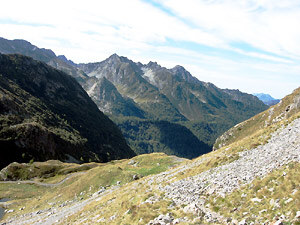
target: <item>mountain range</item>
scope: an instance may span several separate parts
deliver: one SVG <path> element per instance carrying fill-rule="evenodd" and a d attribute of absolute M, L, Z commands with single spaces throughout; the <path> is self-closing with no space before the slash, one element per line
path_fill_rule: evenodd
<path fill-rule="evenodd" d="M 268 105 L 270 106 L 275 105 L 280 102 L 280 99 L 276 99 L 269 95 L 270 94 L 258 93 L 254 93 L 253 95 L 257 97 L 267 105 Z"/>
<path fill-rule="evenodd" d="M 113 122 L 99 110 L 95 104 L 75 79 L 63 72 L 55 69 L 42 62 L 34 60 L 26 56 L 18 55 L 6 55 L 0 54 L 0 118 L 1 168 L 14 161 L 22 162 L 35 161 L 44 161 L 50 159 L 59 159 L 63 161 L 83 162 L 94 161 L 106 162 L 114 159 L 127 158 L 134 156 L 135 154 L 129 147 L 123 137 L 121 132 Z"/>
<path fill-rule="evenodd" d="M 102 62 L 82 64 L 76 64 L 63 56 L 56 56 L 51 50 L 41 49 L 23 40 L 8 40 L 1 38 L 0 43 L 0 52 L 7 54 L 23 54 L 44 62 L 53 67 L 63 71 L 75 78 L 85 90 L 101 111 L 107 114 L 120 128 L 131 148 L 138 154 L 162 151 L 182 157 L 193 158 L 210 151 L 216 138 L 232 126 L 268 108 L 255 96 L 241 92 L 237 90 L 221 89 L 210 83 L 200 81 L 181 66 L 176 66 L 171 69 L 164 68 L 155 62 L 144 64 L 114 54 Z M 170 143 L 175 137 L 177 141 L 176 145 Z M 173 128 L 171 134 L 168 126 Z"/>

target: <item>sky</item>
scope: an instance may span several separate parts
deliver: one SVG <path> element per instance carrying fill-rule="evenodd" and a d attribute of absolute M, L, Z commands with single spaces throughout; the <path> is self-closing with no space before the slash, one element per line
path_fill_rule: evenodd
<path fill-rule="evenodd" d="M 300 0 L 167 0 L 86 0 L 82 1 L 56 0 L 49 1 L 33 0 L 10 0 L 1 2 L 0 17 L 0 37 L 8 39 L 24 39 L 41 48 L 51 49 L 58 55 L 62 54 L 77 63 L 98 62 L 104 60 L 114 53 L 137 62 L 147 63 L 152 60 L 167 68 L 171 68 L 177 65 L 182 65 L 194 76 L 203 81 L 212 83 L 221 88 L 237 89 L 249 93 L 268 93 L 277 98 L 281 98 L 290 93 L 300 85 Z"/>

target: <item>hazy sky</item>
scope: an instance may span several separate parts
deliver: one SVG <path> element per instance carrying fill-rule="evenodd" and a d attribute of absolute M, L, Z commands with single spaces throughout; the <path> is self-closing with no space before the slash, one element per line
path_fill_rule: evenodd
<path fill-rule="evenodd" d="M 62 54 L 76 62 L 90 62 L 101 61 L 115 53 L 143 63 L 156 60 L 160 65 L 170 68 L 176 65 L 182 65 L 195 76 L 202 81 L 211 82 L 222 88 L 239 89 L 247 93 L 262 92 L 269 93 L 277 98 L 282 98 L 300 85 L 300 0 L 144 0 L 86 0 L 82 1 L 54 0 L 50 1 L 32 0 L 10 0 L 1 2 L 0 17 L 0 36 L 9 39 L 24 39 L 39 47 L 50 48 L 57 54 Z"/>

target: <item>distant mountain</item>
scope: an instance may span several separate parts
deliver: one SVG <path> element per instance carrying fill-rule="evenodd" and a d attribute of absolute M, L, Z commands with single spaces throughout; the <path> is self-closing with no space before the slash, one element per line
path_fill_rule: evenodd
<path fill-rule="evenodd" d="M 183 67 L 177 66 L 172 69 L 167 69 L 152 61 L 146 65 L 140 63 L 136 63 L 124 57 L 120 57 L 115 54 L 100 63 L 79 64 L 78 67 L 91 77 L 94 77 L 94 83 L 100 82 L 96 78 L 100 79 L 104 77 L 114 85 L 121 95 L 131 99 L 143 110 L 149 113 L 148 117 L 172 121 L 204 121 L 209 122 L 219 120 L 230 120 L 235 123 L 249 117 L 258 112 L 266 108 L 259 100 L 251 95 L 243 93 L 237 90 L 220 89 L 212 84 L 199 81 L 188 72 Z M 99 93 L 93 92 L 89 89 L 85 89 L 93 97 Z M 94 87 L 90 83 L 89 87 Z"/>
<path fill-rule="evenodd" d="M 268 108 L 254 96 L 235 90 L 221 89 L 210 83 L 203 82 L 194 77 L 181 66 L 177 66 L 171 69 L 164 68 L 155 62 L 151 62 L 144 64 L 134 62 L 125 57 L 114 54 L 105 60 L 97 63 L 80 64 L 77 66 L 89 76 L 88 85 L 82 85 L 93 99 L 103 99 L 103 95 L 97 88 L 101 83 L 102 89 L 106 86 L 110 90 L 114 89 L 114 95 L 109 96 L 119 96 L 118 99 L 125 98 L 134 104 L 135 108 L 134 112 L 143 112 L 142 116 L 135 114 L 128 115 L 129 110 L 122 106 L 123 110 L 114 111 L 114 107 L 120 109 L 120 100 L 114 100 L 110 99 L 103 101 L 110 104 L 97 103 L 100 109 L 105 110 L 113 115 L 110 117 L 116 122 L 121 129 L 130 145 L 137 153 L 147 153 L 153 151 L 158 151 L 164 149 L 162 142 L 155 142 L 150 140 L 154 131 L 162 136 L 162 130 L 154 128 L 155 121 L 160 120 L 168 121 L 170 126 L 175 123 L 186 127 L 197 137 L 199 141 L 209 145 L 213 144 L 216 137 L 235 124 L 244 120 Z M 196 148 L 198 153 L 205 153 L 210 149 L 200 144 Z M 180 134 L 181 131 L 178 126 L 173 125 L 174 133 Z M 173 148 L 173 154 L 180 156 L 184 155 Z M 143 120 L 143 122 L 133 118 L 128 118 L 128 116 L 133 116 Z M 186 147 L 186 156 L 191 155 Z M 103 86 L 103 77 L 106 81 L 106 85 Z M 125 118 L 120 120 L 117 117 L 125 116 Z"/>
<path fill-rule="evenodd" d="M 114 54 L 107 59 L 99 63 L 79 64 L 79 68 L 91 77 L 95 77 L 99 79 L 104 77 L 113 84 L 122 96 L 125 96 L 135 102 L 141 110 L 148 112 L 148 117 L 154 119 L 178 121 L 185 120 L 187 119 L 175 108 L 167 97 L 158 90 L 158 88 L 149 82 L 142 76 L 144 73 L 140 64 L 135 63 L 125 57 L 119 57 L 118 55 Z M 99 93 L 92 93 L 90 89 L 86 89 L 92 98 Z M 119 114 L 126 116 L 127 112 L 124 111 Z M 100 81 L 94 80 L 95 83 Z"/>
<path fill-rule="evenodd" d="M 78 83 L 73 78 L 62 72 L 52 68 L 44 63 L 36 61 L 29 57 L 18 55 L 4 55 L 0 54 L 0 135 L 1 157 L 0 167 L 3 167 L 14 161 L 27 162 L 30 160 L 41 161 L 52 159 L 57 159 L 65 161 L 76 161 L 88 162 L 89 160 L 105 162 L 110 160 L 131 157 L 135 155 L 126 143 L 120 131 L 114 123 L 98 109 L 96 105 Z"/>
<path fill-rule="evenodd" d="M 25 54 L 63 71 L 74 77 L 79 82 L 99 108 L 117 123 L 129 144 L 136 153 L 145 153 L 153 151 L 163 151 L 183 157 L 196 157 L 194 153 L 201 154 L 210 150 L 207 146 L 211 147 L 218 136 L 234 125 L 266 109 L 265 105 L 254 96 L 235 90 L 221 89 L 210 83 L 200 81 L 189 73 L 184 67 L 179 66 L 169 69 L 162 67 L 157 62 L 151 62 L 147 64 L 137 63 L 127 58 L 114 54 L 102 62 L 83 64 L 76 64 L 64 56 L 57 56 L 50 50 L 40 49 L 26 41 L 18 40 L 9 41 L 4 39 L 0 39 L 0 52 Z M 164 138 L 158 138 L 159 136 L 164 137 L 167 129 L 158 128 L 159 121 L 167 121 L 172 128 L 174 133 L 180 134 L 183 126 L 192 132 L 185 132 L 185 138 L 176 140 L 179 146 L 185 146 L 181 151 L 173 145 L 165 145 Z M 191 149 L 187 145 L 186 140 L 192 140 L 195 136 L 199 142 L 193 142 L 194 154 L 190 153 Z M 148 138 L 153 136 L 154 129 L 157 134 L 155 143 Z M 133 126 L 127 126 L 130 120 Z M 142 131 L 146 135 L 140 135 Z"/>
<path fill-rule="evenodd" d="M 269 94 L 259 93 L 254 93 L 253 95 L 257 97 L 267 105 L 270 106 L 274 105 L 280 102 L 280 99 L 275 99 L 271 96 Z"/>
<path fill-rule="evenodd" d="M 75 78 L 77 81 L 82 82 L 87 76 L 75 66 L 77 65 L 70 60 L 69 60 L 64 56 L 59 56 L 57 57 L 53 51 L 48 49 L 40 48 L 31 44 L 30 42 L 23 40 L 8 40 L 0 37 L 0 53 L 5 54 L 20 54 L 31 57 L 36 60 L 42 61 L 55 68 L 63 71 Z"/>

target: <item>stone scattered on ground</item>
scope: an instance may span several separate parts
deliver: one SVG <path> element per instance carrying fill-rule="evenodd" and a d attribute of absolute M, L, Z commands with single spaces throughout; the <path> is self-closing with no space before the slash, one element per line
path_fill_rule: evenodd
<path fill-rule="evenodd" d="M 238 221 L 234 218 L 226 218 L 210 209 L 210 205 L 207 204 L 205 196 L 213 195 L 225 197 L 228 194 L 246 184 L 250 184 L 255 179 L 259 177 L 262 178 L 271 172 L 293 161 L 300 162 L 300 118 L 296 120 L 284 128 L 280 129 L 273 133 L 267 144 L 259 146 L 253 149 L 244 151 L 239 153 L 239 158 L 233 162 L 213 168 L 199 174 L 176 181 L 176 176 L 207 162 L 210 157 L 205 157 L 201 159 L 184 164 L 159 174 L 142 179 L 137 174 L 132 177 L 133 181 L 132 188 L 138 189 L 140 184 L 144 184 L 149 186 L 149 190 L 155 192 L 166 193 L 159 197 L 153 195 L 140 204 L 146 203 L 153 204 L 157 201 L 162 200 L 170 200 L 170 207 L 181 207 L 184 212 L 194 214 L 194 221 L 187 218 L 175 218 L 171 213 L 162 214 L 150 221 L 141 221 L 150 225 L 159 224 L 177 224 L 182 222 L 191 223 L 197 223 L 197 221 L 206 221 L 207 224 L 217 224 L 221 223 L 228 224 L 248 224 L 246 218 Z M 81 210 L 88 204 L 94 201 L 98 201 L 104 196 L 113 192 L 117 194 L 118 189 L 122 187 L 118 181 L 116 186 L 101 187 L 94 193 L 82 193 L 77 197 L 75 201 L 63 202 L 45 210 L 40 210 L 34 213 L 29 213 L 16 217 L 10 218 L 4 223 L 9 224 L 55 224 L 56 222 L 63 223 L 64 219 Z M 116 220 L 117 214 L 106 219 L 103 217 L 95 219 L 95 222 L 109 222 Z M 271 199 L 270 204 L 275 208 L 281 207 L 279 199 Z M 282 215 L 274 220 L 277 225 L 282 224 L 286 215 Z M 287 204 L 292 201 L 294 201 L 294 197 L 287 198 L 282 203 Z M 259 204 L 261 200 L 260 198 L 251 198 L 252 202 Z M 295 215 L 295 220 L 300 220 L 300 211 Z M 132 159 L 128 164 L 133 165 L 138 164 Z M 299 189 L 293 189 L 292 196 L 296 194 Z M 115 199 L 109 199 L 106 204 L 111 204 Z M 258 213 L 263 215 L 267 210 L 262 210 Z M 5 213 L 13 213 L 13 210 L 9 210 Z M 233 207 L 233 211 L 239 210 Z M 128 210 L 125 216 L 131 212 Z M 286 176 L 286 172 L 281 175 Z M 247 197 L 242 195 L 241 198 Z"/>

